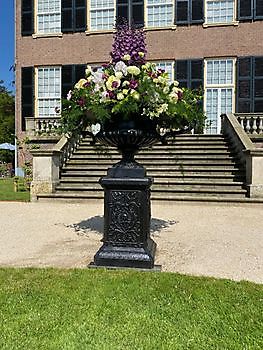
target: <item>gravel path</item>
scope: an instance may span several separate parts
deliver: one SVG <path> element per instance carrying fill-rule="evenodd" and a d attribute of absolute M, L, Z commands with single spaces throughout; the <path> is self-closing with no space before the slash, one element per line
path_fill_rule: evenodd
<path fill-rule="evenodd" d="M 172 203 L 152 204 L 152 235 L 157 244 L 156 264 L 162 265 L 162 270 L 184 273 L 194 275 L 202 275 L 239 280 L 248 280 L 263 284 L 263 205 L 257 204 L 243 205 Z M 101 202 L 93 202 L 89 204 L 45 203 L 0 202 L 0 266 L 29 266 L 84 267 L 92 261 L 95 253 L 101 244 L 103 225 L 103 206 Z"/>

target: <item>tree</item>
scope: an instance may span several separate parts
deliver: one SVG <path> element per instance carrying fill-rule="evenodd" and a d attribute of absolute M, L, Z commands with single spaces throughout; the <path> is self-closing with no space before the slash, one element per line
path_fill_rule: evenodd
<path fill-rule="evenodd" d="M 5 142 L 14 144 L 15 140 L 15 102 L 14 97 L 11 92 L 7 90 L 3 84 L 4 82 L 0 79 L 0 144 Z M 0 160 L 6 162 L 11 162 L 13 158 L 14 154 L 10 151 L 0 150 Z"/>

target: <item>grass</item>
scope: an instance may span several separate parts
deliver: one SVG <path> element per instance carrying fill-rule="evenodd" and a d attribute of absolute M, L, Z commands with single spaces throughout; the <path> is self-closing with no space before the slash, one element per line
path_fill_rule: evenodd
<path fill-rule="evenodd" d="M 30 197 L 30 193 L 28 191 L 16 192 L 14 191 L 14 187 L 13 178 L 8 178 L 6 179 L 0 179 L 0 201 L 29 201 Z"/>
<path fill-rule="evenodd" d="M 0 269 L 0 349 L 18 349 L 66 349 L 117 350 L 153 350 L 202 349 L 251 350 L 263 349 L 263 318 L 262 314 L 263 286 L 247 282 L 239 282 L 193 277 L 169 273 L 93 270 L 21 269 Z"/>

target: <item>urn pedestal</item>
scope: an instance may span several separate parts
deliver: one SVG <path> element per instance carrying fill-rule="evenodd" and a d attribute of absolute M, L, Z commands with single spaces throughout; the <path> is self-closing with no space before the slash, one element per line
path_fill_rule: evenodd
<path fill-rule="evenodd" d="M 150 269 L 154 267 L 154 259 L 156 247 L 156 243 L 150 238 L 150 187 L 152 183 L 152 179 L 146 177 L 140 178 L 133 178 L 129 177 L 125 178 L 104 177 L 100 179 L 100 183 L 104 189 L 104 230 L 103 245 L 96 254 L 94 258 L 95 265 L 100 266 L 132 267 L 139 268 L 148 268 Z"/>

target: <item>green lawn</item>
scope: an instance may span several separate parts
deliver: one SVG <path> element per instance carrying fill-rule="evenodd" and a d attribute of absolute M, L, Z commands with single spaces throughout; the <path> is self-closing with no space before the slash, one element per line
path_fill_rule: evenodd
<path fill-rule="evenodd" d="M 263 294 L 263 286 L 246 282 L 237 283 L 227 280 L 192 277 L 169 273 L 91 270 L 86 269 L 72 270 L 42 269 L 0 269 L 0 349 L 56 349 L 127 350 L 198 349 L 254 350 L 263 349 L 263 318 L 262 314 Z"/>
<path fill-rule="evenodd" d="M 10 178 L 6 179 L 0 179 L 0 201 L 4 201 L 2 200 L 9 201 L 29 201 L 30 197 L 30 193 L 28 191 L 18 192 L 14 192 L 14 189 L 13 178 Z"/>

